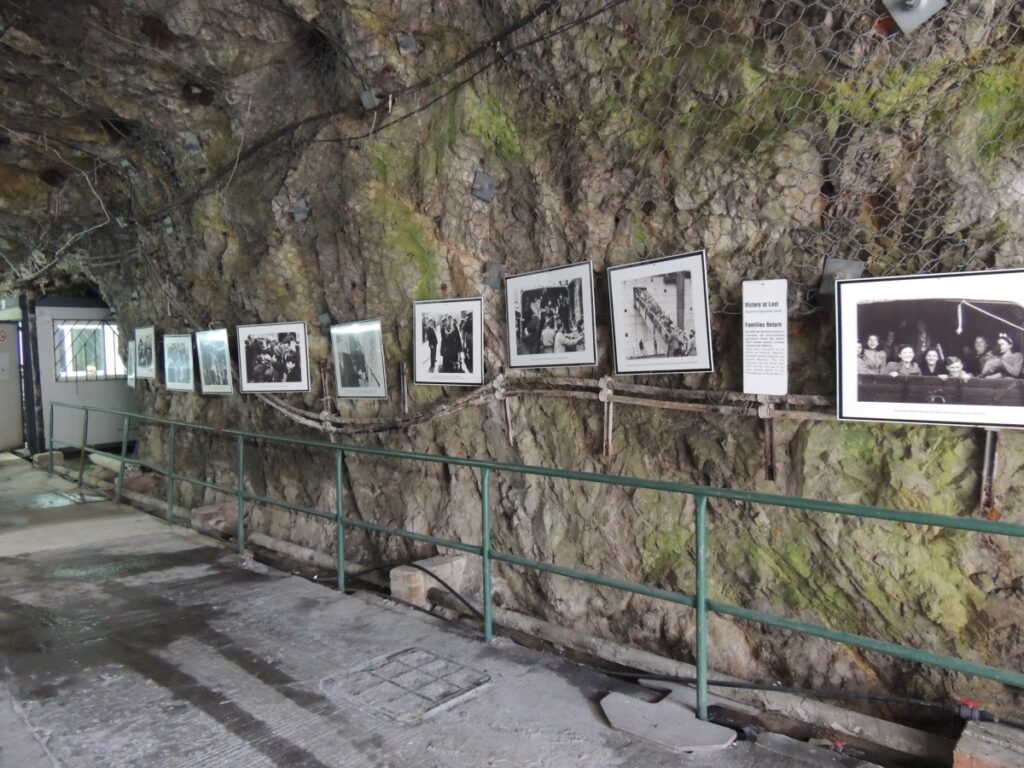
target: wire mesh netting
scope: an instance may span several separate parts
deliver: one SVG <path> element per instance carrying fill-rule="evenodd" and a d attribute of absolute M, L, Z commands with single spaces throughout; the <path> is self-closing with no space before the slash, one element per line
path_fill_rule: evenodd
<path fill-rule="evenodd" d="M 494 9 L 449 6 L 424 16 L 387 4 L 375 13 L 353 5 L 299 10 L 269 2 L 224 0 L 191 17 L 132 8 L 114 21 L 83 20 L 82 77 L 111 77 L 111 65 L 144 66 L 148 80 L 114 79 L 123 115 L 93 99 L 93 136 L 73 139 L 31 130 L 30 113 L 6 127 L 14 144 L 52 162 L 44 180 L 52 188 L 30 244 L 6 242 L 7 275 L 34 281 L 68 258 L 98 284 L 127 267 L 156 299 L 202 324 L 212 318 L 173 286 L 162 252 L 220 245 L 196 231 L 213 222 L 206 197 L 266 184 L 268 167 L 292 168 L 318 144 L 331 143 L 365 154 L 384 177 L 398 167 L 412 212 L 441 219 L 452 176 L 425 174 L 422 166 L 449 153 L 453 134 L 474 136 L 504 186 L 510 219 L 528 219 L 538 261 L 595 256 L 598 266 L 703 247 L 709 251 L 713 311 L 737 313 L 742 279 L 787 277 L 793 316 L 812 314 L 826 258 L 861 260 L 871 276 L 1015 266 L 1024 225 L 1019 210 L 1024 187 L 1017 154 L 1024 131 L 1021 47 L 1024 10 L 1018 2 L 950 3 L 914 33 L 903 34 L 880 3 L 873 0 L 637 3 L 629 0 L 500 4 Z M 318 191 L 297 186 L 273 198 L 275 221 L 298 225 L 309 219 Z M 316 290 L 315 281 L 287 262 L 267 265 L 264 276 L 288 282 L 299 296 Z M 8 25 L 50 41 L 25 12 L 8 11 Z M 458 228 L 441 222 L 442 236 L 453 250 L 478 247 L 480 241 L 447 233 Z M 8 31 L 4 39 L 12 56 L 29 56 L 30 44 Z M 535 183 L 522 211 L 514 200 L 524 177 Z M 202 34 L 203 25 L 235 32 L 229 40 Z"/>

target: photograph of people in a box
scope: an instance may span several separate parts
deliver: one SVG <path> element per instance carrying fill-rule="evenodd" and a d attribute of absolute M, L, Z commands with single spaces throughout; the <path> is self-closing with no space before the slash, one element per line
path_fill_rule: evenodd
<path fill-rule="evenodd" d="M 1024 270 L 995 271 L 839 281 L 837 287 L 839 418 L 974 425 L 1024 426 L 1024 307 L 1018 299 L 1024 296 Z"/>

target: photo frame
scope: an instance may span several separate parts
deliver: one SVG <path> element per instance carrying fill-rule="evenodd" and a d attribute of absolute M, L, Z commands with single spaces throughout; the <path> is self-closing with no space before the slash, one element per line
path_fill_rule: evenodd
<path fill-rule="evenodd" d="M 462 299 L 415 302 L 413 306 L 413 371 L 415 384 L 458 385 L 464 386 L 481 385 L 483 381 L 483 298 Z"/>
<path fill-rule="evenodd" d="M 128 339 L 127 344 L 126 379 L 127 387 L 136 388 L 136 342 Z"/>
<path fill-rule="evenodd" d="M 347 398 L 386 398 L 388 394 L 381 322 L 377 320 L 367 320 L 331 326 L 330 331 L 334 364 L 337 396 Z"/>
<path fill-rule="evenodd" d="M 195 388 L 192 335 L 186 334 L 168 334 L 163 337 L 164 371 L 166 388 L 170 391 L 176 391 L 193 392 Z"/>
<path fill-rule="evenodd" d="M 239 386 L 241 392 L 272 392 L 276 393 L 305 392 L 310 389 L 308 366 L 308 348 L 306 322 L 293 322 L 237 326 L 237 334 L 239 369 Z"/>
<path fill-rule="evenodd" d="M 639 374 L 709 372 L 714 370 L 708 295 L 706 251 L 702 250 L 609 268 L 607 275 L 612 324 L 614 366 L 616 374 Z"/>
<path fill-rule="evenodd" d="M 838 413 L 839 419 L 976 426 L 1024 427 L 1024 317 L 1024 269 L 860 279 L 839 281 L 836 294 Z"/>
<path fill-rule="evenodd" d="M 561 267 L 550 268 L 507 277 L 505 281 L 506 301 L 508 363 L 510 368 L 536 368 L 582 366 L 595 366 L 597 361 L 592 262 L 588 261 Z"/>
<path fill-rule="evenodd" d="M 221 328 L 194 333 L 199 364 L 200 384 L 202 394 L 233 394 L 228 330 Z"/>
<path fill-rule="evenodd" d="M 135 329 L 136 357 L 136 379 L 156 379 L 156 371 L 155 330 L 153 326 L 149 326 Z"/>

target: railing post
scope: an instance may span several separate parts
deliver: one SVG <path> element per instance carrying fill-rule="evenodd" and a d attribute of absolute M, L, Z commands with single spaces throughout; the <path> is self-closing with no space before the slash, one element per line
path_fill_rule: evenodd
<path fill-rule="evenodd" d="M 49 470 L 52 475 L 54 468 L 54 403 L 51 401 L 49 409 L 49 421 L 48 430 L 49 438 L 48 442 L 49 446 Z"/>
<path fill-rule="evenodd" d="M 168 468 L 166 478 L 167 485 L 166 498 L 166 522 L 171 525 L 172 519 L 173 509 L 175 502 L 176 444 L 176 425 L 172 424 L 170 427 L 170 431 L 168 451 Z"/>
<path fill-rule="evenodd" d="M 238 554 L 243 557 L 245 553 L 245 493 L 244 488 L 245 466 L 245 438 L 239 435 L 237 443 L 237 478 L 238 482 L 237 499 L 237 536 Z"/>
<path fill-rule="evenodd" d="M 339 592 L 345 592 L 345 553 L 344 520 L 344 452 L 341 448 L 336 453 L 335 477 L 336 491 L 336 517 L 337 565 L 337 582 Z"/>
<path fill-rule="evenodd" d="M 697 621 L 696 634 L 697 700 L 697 716 L 702 720 L 708 720 L 707 647 L 707 589 L 706 556 L 707 496 L 699 495 L 695 497 L 696 503 L 696 617 Z"/>
<path fill-rule="evenodd" d="M 122 497 L 125 473 L 125 466 L 131 421 L 131 415 L 126 415 L 124 420 L 122 442 L 118 480 L 116 490 L 115 502 L 120 504 Z"/>
<path fill-rule="evenodd" d="M 490 483 L 490 467 L 484 467 L 481 471 L 481 542 L 482 576 L 483 580 L 482 589 L 484 629 L 484 639 L 486 643 L 491 643 L 493 636 L 492 591 L 491 555 Z"/>
<path fill-rule="evenodd" d="M 78 475 L 78 487 L 81 488 L 83 483 L 84 469 L 86 454 L 86 449 L 89 419 L 89 408 L 83 409 L 83 422 Z"/>

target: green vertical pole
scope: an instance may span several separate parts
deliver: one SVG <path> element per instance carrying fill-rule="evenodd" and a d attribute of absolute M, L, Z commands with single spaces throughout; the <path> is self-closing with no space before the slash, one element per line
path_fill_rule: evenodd
<path fill-rule="evenodd" d="M 697 698 L 697 715 L 702 720 L 708 720 L 707 661 L 707 589 L 706 554 L 707 496 L 696 496 L 696 606 L 697 628 L 696 634 Z"/>
<path fill-rule="evenodd" d="M 115 502 L 119 504 L 121 503 L 125 472 L 125 466 L 131 421 L 131 415 L 126 415 L 124 420 L 121 452 L 120 457 L 119 475 L 117 484 Z"/>
<path fill-rule="evenodd" d="M 240 436 L 237 442 L 237 460 L 238 464 L 237 471 L 238 490 L 237 491 L 237 536 L 238 554 L 244 557 L 245 549 L 245 493 L 244 489 L 245 467 L 245 438 Z"/>
<path fill-rule="evenodd" d="M 483 587 L 482 592 L 484 623 L 484 642 L 491 643 L 493 636 L 492 591 L 491 555 L 490 483 L 490 468 L 484 467 L 481 472 L 481 548 Z"/>
<path fill-rule="evenodd" d="M 78 475 L 78 487 L 81 488 L 83 481 L 87 439 L 89 420 L 89 410 L 87 408 L 83 410 L 83 422 Z"/>
<path fill-rule="evenodd" d="M 49 470 L 52 475 L 54 468 L 54 405 L 51 401 L 49 409 L 49 423 L 48 427 L 49 439 Z"/>
<path fill-rule="evenodd" d="M 345 547 L 344 524 L 344 451 L 339 448 L 336 452 L 335 474 L 336 492 L 336 508 L 337 578 L 338 590 L 343 593 L 345 589 Z"/>
<path fill-rule="evenodd" d="M 166 498 L 166 522 L 171 525 L 173 509 L 175 502 L 176 442 L 176 425 L 172 424 L 170 427 L 170 431 L 168 451 L 168 468 L 166 478 L 167 485 Z"/>

